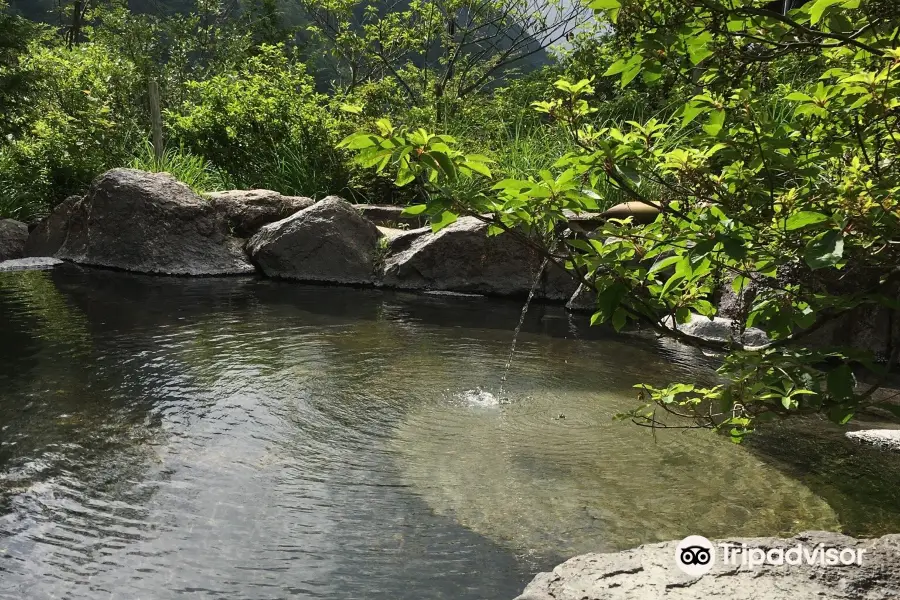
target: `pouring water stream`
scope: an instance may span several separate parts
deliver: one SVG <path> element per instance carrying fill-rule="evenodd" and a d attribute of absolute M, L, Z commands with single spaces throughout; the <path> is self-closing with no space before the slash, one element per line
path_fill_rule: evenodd
<path fill-rule="evenodd" d="M 507 380 L 509 372 L 513 359 L 516 348 L 517 339 L 523 325 L 531 302 L 535 294 L 549 260 L 548 258 L 544 258 L 538 270 L 529 292 L 522 310 L 520 316 L 517 326 L 515 327 L 507 360 L 505 366 L 503 375 L 501 378 L 498 397 L 499 395 L 501 402 L 504 390 L 503 387 Z"/>

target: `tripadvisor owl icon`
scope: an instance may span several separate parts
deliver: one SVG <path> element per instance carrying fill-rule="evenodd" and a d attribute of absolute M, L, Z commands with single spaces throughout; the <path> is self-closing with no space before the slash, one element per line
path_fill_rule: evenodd
<path fill-rule="evenodd" d="M 713 544 L 705 537 L 695 535 L 691 535 L 682 540 L 677 546 L 675 552 L 675 561 L 678 567 L 684 572 L 689 575 L 697 577 L 704 575 L 710 571 L 715 561 L 715 552 Z"/>

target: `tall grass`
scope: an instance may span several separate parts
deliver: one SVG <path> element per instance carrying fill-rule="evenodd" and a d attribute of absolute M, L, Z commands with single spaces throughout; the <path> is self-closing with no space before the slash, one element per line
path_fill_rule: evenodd
<path fill-rule="evenodd" d="M 8 148 L 0 148 L 0 218 L 16 219 L 25 222 L 29 222 L 43 216 L 48 210 L 45 196 L 47 191 L 40 173 L 34 168 L 28 177 L 22 176 L 20 165 L 11 155 Z"/>
<path fill-rule="evenodd" d="M 350 176 L 349 160 L 335 148 L 328 133 L 324 130 L 320 132 L 305 132 L 286 142 L 275 144 L 261 154 L 267 158 L 262 162 L 253 182 L 254 186 L 275 190 L 286 195 L 295 195 L 319 198 L 332 194 L 347 195 Z"/>
<path fill-rule="evenodd" d="M 186 184 L 195 192 L 200 193 L 223 190 L 227 188 L 227 177 L 217 169 L 205 158 L 191 153 L 181 148 L 166 148 L 161 158 L 157 160 L 152 144 L 147 142 L 141 151 L 133 159 L 130 166 L 135 169 L 153 172 L 169 172 L 173 177 Z"/>

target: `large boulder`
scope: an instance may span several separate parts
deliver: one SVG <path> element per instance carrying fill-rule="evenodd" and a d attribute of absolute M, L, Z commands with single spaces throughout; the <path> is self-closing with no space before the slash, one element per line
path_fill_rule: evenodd
<path fill-rule="evenodd" d="M 487 235 L 488 225 L 473 217 L 464 217 L 436 233 L 419 236 L 403 251 L 391 255 L 386 259 L 383 280 L 384 285 L 404 289 L 436 290 L 518 297 L 527 295 L 536 280 L 542 259 L 536 251 L 525 245 L 508 233 L 492 236 Z M 541 274 L 536 291 L 536 297 L 555 300 L 566 300 L 573 294 L 577 286 L 567 273 L 549 264 Z"/>
<path fill-rule="evenodd" d="M 22 258 L 24 254 L 25 245 L 29 235 L 27 225 L 21 222 L 10 219 L 0 219 L 0 261 Z"/>
<path fill-rule="evenodd" d="M 331 196 L 287 218 L 265 226 L 248 241 L 247 249 L 254 262 L 267 276 L 299 280 L 352 284 L 374 283 L 378 260 L 380 232 L 374 224 L 362 216 L 351 204 L 340 198 Z"/>
<path fill-rule="evenodd" d="M 306 197 L 286 196 L 270 190 L 257 189 L 253 190 L 235 190 L 211 193 L 207 195 L 212 206 L 224 216 L 232 232 L 239 237 L 250 237 L 265 225 L 285 218 L 312 205 L 314 200 Z"/>
<path fill-rule="evenodd" d="M 254 270 L 243 253 L 241 240 L 230 235 L 225 217 L 185 185 L 166 173 L 151 173 L 129 169 L 115 169 L 97 177 L 86 197 L 72 208 L 65 240 L 56 257 L 77 263 L 114 268 L 137 272 L 182 275 L 219 275 L 248 273 Z"/>
<path fill-rule="evenodd" d="M 900 598 L 900 534 L 888 535 L 878 539 L 859 540 L 838 534 L 823 532 L 806 532 L 791 538 L 752 538 L 715 541 L 712 546 L 717 553 L 710 571 L 698 578 L 684 573 L 676 564 L 677 541 L 652 544 L 617 553 L 580 555 L 558 566 L 551 573 L 539 573 L 516 600 L 695 600 L 699 599 L 758 600 L 778 600 L 824 598 L 836 600 L 886 600 Z M 820 553 L 826 548 L 862 550 L 861 564 L 829 566 L 800 564 L 765 565 L 754 566 L 724 563 L 720 541 L 766 551 L 785 552 L 800 545 L 811 552 L 821 543 Z"/>
<path fill-rule="evenodd" d="M 30 234 L 25 246 L 25 257 L 45 257 L 54 256 L 59 250 L 66 239 L 69 223 L 73 208 L 81 201 L 83 197 L 75 195 L 67 198 L 55 207 L 49 216 L 42 220 Z"/>

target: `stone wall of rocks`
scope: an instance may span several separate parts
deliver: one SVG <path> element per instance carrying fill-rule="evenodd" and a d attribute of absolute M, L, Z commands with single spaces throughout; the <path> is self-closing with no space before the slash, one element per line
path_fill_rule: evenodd
<path fill-rule="evenodd" d="M 29 233 L 24 225 L 0 227 L 0 251 L 9 237 L 11 249 L 3 258 L 54 257 L 81 264 L 147 273 L 202 276 L 258 272 L 267 276 L 310 282 L 374 285 L 403 289 L 443 291 L 517 297 L 525 297 L 537 279 L 537 298 L 566 302 L 578 287 L 566 272 L 550 264 L 543 270 L 540 253 L 512 235 L 487 236 L 487 225 L 472 217 L 464 218 L 435 234 L 427 227 L 400 229 L 383 225 L 416 225 L 401 217 L 399 208 L 353 205 L 335 196 L 316 202 L 308 198 L 286 196 L 267 190 L 228 191 L 210 194 L 204 199 L 166 173 L 157 174 L 117 168 L 98 177 L 85 197 L 69 197 Z"/>

